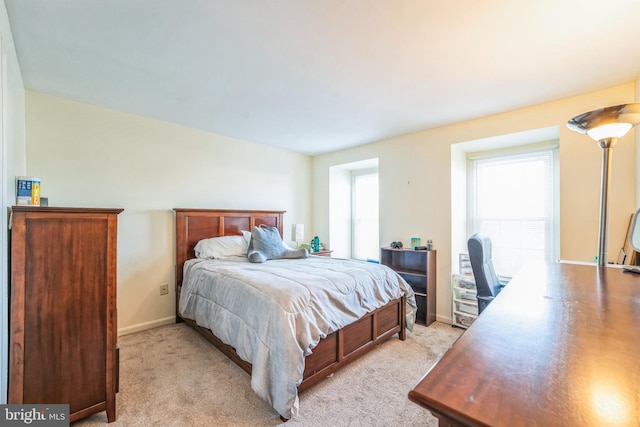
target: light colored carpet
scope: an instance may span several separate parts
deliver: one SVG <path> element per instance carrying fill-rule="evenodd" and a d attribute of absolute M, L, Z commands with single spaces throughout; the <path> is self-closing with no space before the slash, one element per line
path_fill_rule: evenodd
<path fill-rule="evenodd" d="M 120 390 L 117 396 L 117 420 L 109 426 L 143 427 L 158 426 L 272 426 L 283 424 L 276 412 L 253 392 L 250 386 L 250 377 L 196 332 L 184 324 L 174 324 L 120 337 Z M 436 419 L 427 411 L 409 400 L 407 394 L 424 374 L 458 338 L 462 330 L 436 321 L 429 328 L 417 324 L 405 342 L 393 338 L 300 395 L 300 416 L 287 422 L 285 426 L 375 426 L 406 425 L 437 426 Z M 103 412 L 76 422 L 73 427 L 106 425 L 106 414 Z"/>

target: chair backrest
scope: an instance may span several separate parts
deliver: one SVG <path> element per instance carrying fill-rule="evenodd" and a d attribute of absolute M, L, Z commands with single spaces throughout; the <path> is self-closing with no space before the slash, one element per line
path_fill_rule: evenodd
<path fill-rule="evenodd" d="M 492 250 L 491 241 L 489 237 L 480 233 L 476 233 L 468 238 L 468 246 L 469 256 L 476 284 L 477 292 L 479 297 L 495 297 L 500 292 L 501 288 L 499 281 L 492 262 Z"/>

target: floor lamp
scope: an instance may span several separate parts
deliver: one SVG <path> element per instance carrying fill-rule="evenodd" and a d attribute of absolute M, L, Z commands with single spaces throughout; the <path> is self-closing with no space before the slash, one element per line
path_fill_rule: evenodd
<path fill-rule="evenodd" d="M 619 138 L 623 137 L 630 129 L 640 123 L 640 103 L 630 103 L 598 109 L 576 116 L 567 122 L 568 128 L 583 134 L 586 134 L 598 143 L 602 150 L 601 188 L 598 251 L 598 265 L 603 266 L 607 264 L 608 213 L 608 196 L 612 150 Z"/>

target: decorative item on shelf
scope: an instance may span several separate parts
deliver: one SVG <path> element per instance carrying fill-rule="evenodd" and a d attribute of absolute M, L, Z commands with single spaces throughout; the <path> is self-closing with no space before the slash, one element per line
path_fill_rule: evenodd
<path fill-rule="evenodd" d="M 292 227 L 292 239 L 296 244 L 296 248 L 300 248 L 301 247 L 301 243 L 304 239 L 304 224 L 293 224 Z"/>
<path fill-rule="evenodd" d="M 391 241 L 390 247 L 396 249 L 402 249 L 403 247 L 403 243 L 400 241 L 393 241 L 392 243 Z"/>
<path fill-rule="evenodd" d="M 640 124 L 640 103 L 630 103 L 597 109 L 574 117 L 567 122 L 567 127 L 572 130 L 587 135 L 597 142 L 602 151 L 601 181 L 600 212 L 598 250 L 597 262 L 599 266 L 607 265 L 608 211 L 608 193 L 612 150 L 619 138 L 623 137 L 633 127 Z"/>
<path fill-rule="evenodd" d="M 415 248 L 420 246 L 421 240 L 419 237 L 412 237 L 411 240 L 411 247 L 415 249 Z"/>
<path fill-rule="evenodd" d="M 16 205 L 27 205 L 40 206 L 40 197 L 41 183 L 40 178 L 24 176 L 16 176 Z"/>
<path fill-rule="evenodd" d="M 432 240 L 427 240 L 426 250 L 431 251 L 433 249 L 433 245 Z"/>
<path fill-rule="evenodd" d="M 311 252 L 319 252 L 320 250 L 320 241 L 318 236 L 316 236 L 312 239 L 311 244 Z"/>

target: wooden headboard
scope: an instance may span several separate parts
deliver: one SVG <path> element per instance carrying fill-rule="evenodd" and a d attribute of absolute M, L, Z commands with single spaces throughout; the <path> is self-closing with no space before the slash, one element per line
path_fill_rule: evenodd
<path fill-rule="evenodd" d="M 180 208 L 174 208 L 176 215 L 176 298 L 179 299 L 179 293 L 182 283 L 184 262 L 195 257 L 194 248 L 198 241 L 208 238 L 232 235 L 241 235 L 243 230 L 251 231 L 254 226 L 265 225 L 276 227 L 279 231 L 281 236 L 283 235 L 283 215 L 286 211 L 246 210 L 193 209 Z"/>

